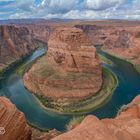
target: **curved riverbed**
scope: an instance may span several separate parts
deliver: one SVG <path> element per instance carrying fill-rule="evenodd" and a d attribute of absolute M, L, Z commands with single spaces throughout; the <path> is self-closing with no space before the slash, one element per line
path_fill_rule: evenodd
<path fill-rule="evenodd" d="M 8 97 L 25 115 L 28 121 L 39 128 L 44 129 L 50 129 L 55 128 L 59 130 L 64 130 L 65 128 L 66 123 L 69 121 L 72 116 L 66 116 L 58 115 L 58 114 L 47 111 L 40 105 L 38 101 L 34 96 L 34 95 L 30 94 L 29 91 L 24 88 L 23 82 L 20 76 L 19 76 L 13 72 L 17 69 L 17 65 L 16 67 L 7 72 L 5 77 L 4 79 L 0 81 L 0 93 L 1 97 L 3 95 Z M 133 67 L 132 65 L 126 62 L 122 61 L 107 54 L 101 51 L 99 53 L 112 60 L 114 64 L 110 65 L 104 64 L 104 67 L 106 67 L 110 69 L 118 76 L 119 84 L 114 93 L 111 99 L 102 107 L 96 110 L 89 113 L 90 114 L 94 114 L 100 118 L 110 117 L 114 117 L 121 106 L 130 102 L 136 95 L 140 93 L 140 76 Z M 46 52 L 46 50 L 44 49 L 39 49 L 34 52 L 24 63 L 29 63 L 31 62 Z"/>

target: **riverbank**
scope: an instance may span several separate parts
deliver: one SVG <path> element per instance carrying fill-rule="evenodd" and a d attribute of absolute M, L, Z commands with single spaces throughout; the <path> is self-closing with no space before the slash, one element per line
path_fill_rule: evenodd
<path fill-rule="evenodd" d="M 103 64 L 104 63 L 109 65 L 113 65 L 113 62 L 109 59 L 104 56 L 105 55 L 99 54 L 98 54 Z"/>
<path fill-rule="evenodd" d="M 116 54 L 115 54 L 109 50 L 108 49 L 104 49 L 102 46 L 101 50 L 106 53 L 107 53 L 113 57 L 118 59 L 122 61 L 124 61 L 130 63 L 139 74 L 140 74 L 140 65 L 134 64 L 131 60 L 124 58 L 123 57 Z"/>
<path fill-rule="evenodd" d="M 21 65 L 21 63 L 26 61 L 28 58 L 28 57 L 32 55 L 35 50 L 36 52 L 36 50 L 41 48 L 45 48 L 46 44 L 41 42 L 38 42 L 37 44 L 37 48 L 36 46 L 33 50 L 31 50 L 25 55 L 21 57 L 17 58 L 12 58 L 12 60 L 11 60 L 5 64 L 1 64 L 0 69 L 0 80 L 3 79 L 4 76 L 9 70 L 14 69 L 15 66 L 17 66 L 17 67 Z"/>
<path fill-rule="evenodd" d="M 31 68 L 33 64 L 35 64 L 37 60 L 46 54 L 45 52 L 44 54 L 43 54 L 35 59 L 31 62 L 29 63 L 25 63 L 21 65 L 17 68 L 15 72 L 21 77 L 23 77 L 24 73 L 26 72 Z"/>
<path fill-rule="evenodd" d="M 31 54 L 32 56 L 32 52 L 31 52 L 25 56 L 21 58 L 19 58 L 11 62 L 8 62 L 10 63 L 6 65 L 1 68 L 0 73 L 0 79 L 4 79 L 3 78 L 5 74 L 6 73 L 10 70 L 14 68 L 14 67 L 19 65 L 27 59 L 27 56 L 28 58 Z"/>

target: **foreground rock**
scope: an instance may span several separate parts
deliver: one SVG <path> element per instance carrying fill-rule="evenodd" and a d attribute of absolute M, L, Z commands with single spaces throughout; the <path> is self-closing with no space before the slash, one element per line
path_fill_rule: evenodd
<path fill-rule="evenodd" d="M 0 140 L 30 140 L 31 138 L 31 131 L 29 127 L 30 126 L 28 126 L 23 113 L 18 110 L 8 99 L 4 97 L 0 97 L 0 125 L 1 129 L 4 128 L 5 130 L 6 131 L 2 134 L 0 130 Z"/>
<path fill-rule="evenodd" d="M 92 115 L 86 117 L 82 122 L 82 123 L 77 126 L 72 130 L 66 133 L 62 134 L 56 130 L 55 129 L 47 133 L 43 133 L 39 136 L 35 136 L 31 138 L 31 131 L 25 120 L 23 113 L 22 113 L 16 109 L 16 108 L 8 99 L 4 97 L 0 97 L 0 127 L 4 127 L 5 128 L 5 132 L 2 136 L 0 133 L 0 139 L 5 140 L 32 140 L 30 139 L 37 140 L 50 140 L 48 139 L 57 140 L 140 140 L 140 96 L 137 96 L 131 103 L 123 107 L 117 117 L 113 119 L 104 119 L 100 120 L 96 117 Z"/>
<path fill-rule="evenodd" d="M 57 137 L 52 140 L 140 140 L 140 96 L 137 96 L 131 103 L 127 105 L 115 119 L 106 119 L 100 120 L 96 117 L 91 115 L 86 117 L 81 124 L 72 130 Z"/>
<path fill-rule="evenodd" d="M 102 70 L 100 60 L 96 53 L 96 49 L 92 45 L 88 38 L 81 29 L 68 27 L 61 27 L 63 28 L 58 28 L 52 33 L 48 42 L 48 47 L 49 47 L 47 56 L 43 57 L 35 63 L 31 69 L 25 74 L 24 79 L 25 86 L 30 90 L 39 96 L 43 96 L 47 101 L 51 101 L 53 105 L 58 106 L 64 106 L 72 104 L 73 102 L 81 100 L 87 98 L 96 94 L 101 87 L 102 83 Z"/>

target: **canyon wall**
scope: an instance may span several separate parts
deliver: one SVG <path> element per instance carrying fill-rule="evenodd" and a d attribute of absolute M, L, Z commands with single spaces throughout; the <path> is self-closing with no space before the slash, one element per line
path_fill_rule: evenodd
<path fill-rule="evenodd" d="M 39 23 L 41 24 L 37 24 L 33 23 L 35 24 L 23 25 L 22 26 L 27 28 L 29 31 L 32 37 L 33 35 L 34 37 L 34 38 L 45 43 L 48 43 L 48 40 L 50 35 L 54 30 L 56 27 L 55 25 L 49 24 L 43 24 Z"/>
<path fill-rule="evenodd" d="M 31 140 L 31 130 L 27 124 L 26 120 L 25 119 L 24 114 L 17 109 L 15 105 L 14 105 L 9 101 L 10 100 L 4 97 L 0 97 L 0 139 L 3 140 Z"/>
<path fill-rule="evenodd" d="M 5 25 L 1 25 L 0 28 L 0 71 L 1 71 L 9 66 L 9 65 L 30 53 L 38 47 L 38 41 L 35 40 L 33 36 L 32 37 L 28 29 L 24 27 L 18 27 L 13 25 L 11 26 Z"/>
<path fill-rule="evenodd" d="M 78 24 L 74 26 L 81 29 L 89 36 L 89 38 L 95 46 L 99 45 L 103 46 L 103 49 L 109 53 L 127 60 L 131 62 L 135 65 L 140 65 L 140 42 L 140 28 L 139 23 L 131 21 L 132 22 L 114 22 L 104 21 L 98 22 L 94 21 L 96 22 L 92 22 L 89 24 L 84 23 L 82 24 Z"/>
<path fill-rule="evenodd" d="M 131 62 L 136 65 L 140 65 L 140 26 L 136 26 L 136 27 L 123 28 L 117 29 L 114 30 L 109 32 L 108 35 L 107 39 L 105 40 L 103 49 L 110 53 L 114 55 L 125 59 Z"/>

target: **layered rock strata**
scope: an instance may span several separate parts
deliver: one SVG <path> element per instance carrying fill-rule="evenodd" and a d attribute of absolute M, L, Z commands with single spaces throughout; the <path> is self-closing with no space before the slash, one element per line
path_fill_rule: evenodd
<path fill-rule="evenodd" d="M 140 65 L 140 46 L 139 48 L 140 44 L 140 26 L 136 26 L 138 27 L 132 28 L 133 27 L 126 29 L 121 29 L 117 30 L 117 29 L 111 32 L 110 31 L 108 37 L 105 41 L 104 45 L 104 49 L 109 52 L 112 53 L 112 54 L 125 59 L 132 62 L 132 63 L 136 65 Z"/>
<path fill-rule="evenodd" d="M 31 131 L 29 127 L 30 126 L 28 126 L 23 113 L 18 110 L 8 99 L 4 97 L 0 97 L 0 139 L 3 140 L 30 140 L 31 138 Z"/>
<path fill-rule="evenodd" d="M 18 60 L 22 57 L 25 56 L 30 53 L 36 48 L 38 47 L 37 41 L 35 41 L 33 37 L 30 34 L 27 28 L 23 27 L 11 26 L 5 25 L 1 25 L 0 28 L 0 71 L 7 67 L 12 63 Z"/>

